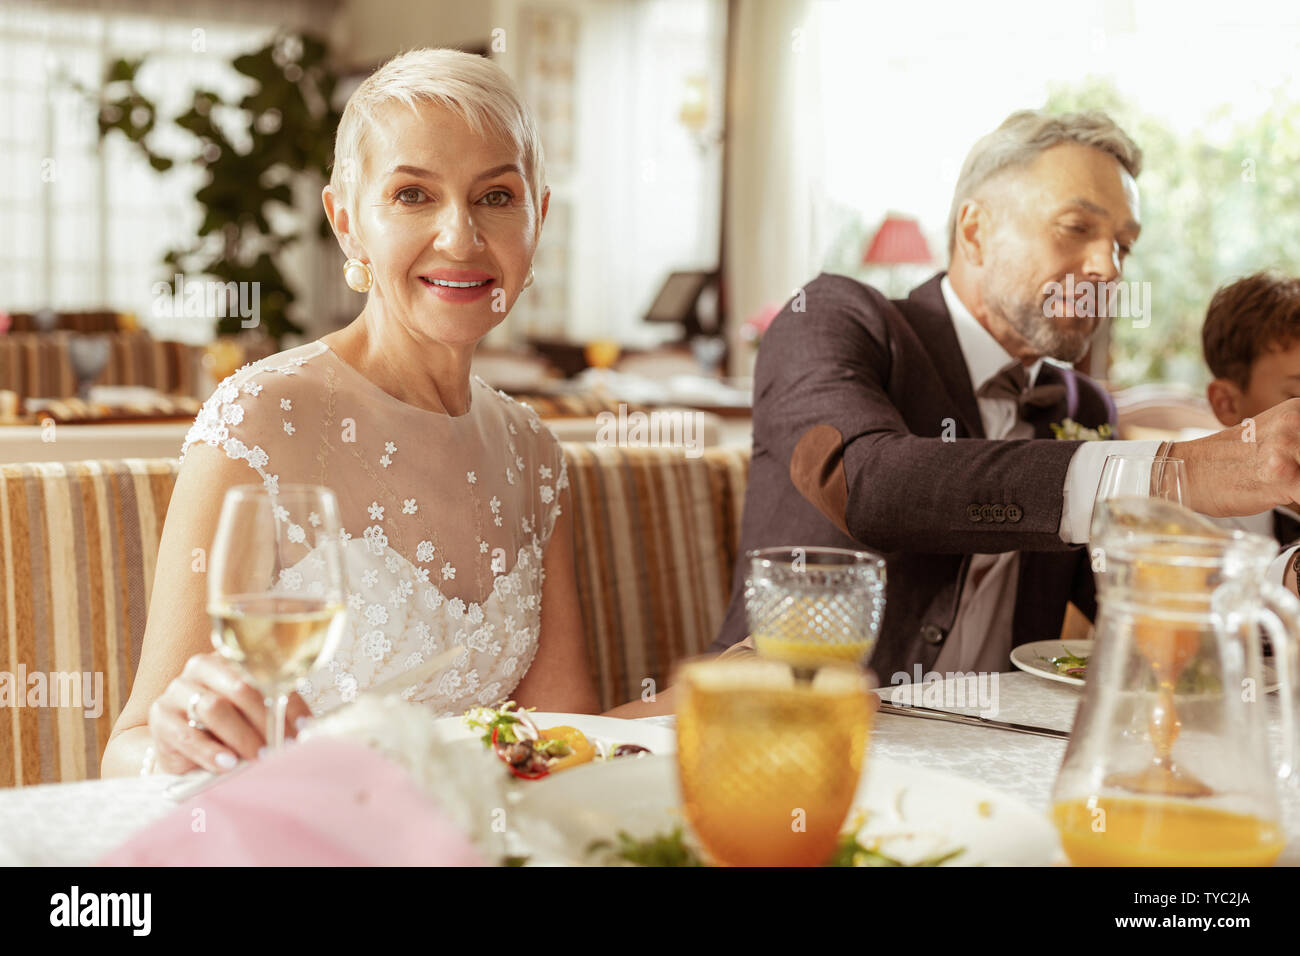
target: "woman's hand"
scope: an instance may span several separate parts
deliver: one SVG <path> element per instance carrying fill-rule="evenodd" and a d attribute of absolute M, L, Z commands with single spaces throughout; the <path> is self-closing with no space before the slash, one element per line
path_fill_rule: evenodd
<path fill-rule="evenodd" d="M 148 723 L 156 753 L 158 771 L 177 774 L 200 768 L 220 773 L 233 769 L 241 759 L 254 760 L 266 742 L 267 708 L 262 693 L 246 682 L 235 665 L 214 651 L 190 657 L 180 673 L 149 708 Z M 301 717 L 311 717 L 311 710 L 296 692 L 290 694 L 286 714 L 286 738 L 297 736 L 296 724 Z M 190 704 L 198 694 L 192 712 L 202 729 L 189 726 Z"/>

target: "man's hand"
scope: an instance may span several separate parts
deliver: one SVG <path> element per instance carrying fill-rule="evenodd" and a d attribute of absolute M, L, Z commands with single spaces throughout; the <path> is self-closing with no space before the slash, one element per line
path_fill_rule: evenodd
<path fill-rule="evenodd" d="M 1280 505 L 1291 505 L 1300 500 L 1300 397 L 1280 403 L 1254 418 L 1201 439 L 1173 444 L 1168 455 L 1185 460 L 1188 479 L 1187 505 L 1200 513 L 1215 517 L 1258 514 Z"/>

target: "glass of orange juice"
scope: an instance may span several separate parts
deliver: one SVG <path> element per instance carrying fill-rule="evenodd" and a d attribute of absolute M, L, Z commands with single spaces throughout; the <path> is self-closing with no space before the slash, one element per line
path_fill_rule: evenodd
<path fill-rule="evenodd" d="M 685 814 L 705 852 L 718 864 L 740 866 L 818 866 L 832 856 L 861 777 L 873 708 L 864 673 L 855 666 L 838 663 L 820 666 L 811 680 L 798 680 L 791 664 L 754 657 L 689 661 L 677 671 L 677 760 Z"/>
<path fill-rule="evenodd" d="M 810 546 L 806 547 L 774 547 L 747 552 L 750 570 L 745 582 L 746 607 L 750 632 L 758 655 L 812 669 L 826 662 L 849 662 L 865 666 L 875 643 L 883 619 L 885 596 L 885 559 L 869 551 Z"/>

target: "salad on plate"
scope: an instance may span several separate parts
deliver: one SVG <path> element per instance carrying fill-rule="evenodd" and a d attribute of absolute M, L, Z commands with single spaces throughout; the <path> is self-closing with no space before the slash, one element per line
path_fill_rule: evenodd
<path fill-rule="evenodd" d="M 465 713 L 464 720 L 471 729 L 481 732 L 481 739 L 506 765 L 512 775 L 520 779 L 535 780 L 565 769 L 585 763 L 650 754 L 650 750 L 643 746 L 627 743 L 614 745 L 598 739 L 592 739 L 575 727 L 565 725 L 543 728 L 537 726 L 531 715 L 534 708 L 521 708 L 515 701 L 506 700 L 493 707 L 475 707 Z"/>

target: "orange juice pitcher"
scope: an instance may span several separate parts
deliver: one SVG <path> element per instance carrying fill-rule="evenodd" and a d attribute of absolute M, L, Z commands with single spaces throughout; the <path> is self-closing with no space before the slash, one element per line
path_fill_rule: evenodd
<path fill-rule="evenodd" d="M 1195 514 L 1167 501 L 1129 499 L 1114 506 L 1127 514 L 1104 522 L 1105 532 L 1091 543 L 1099 597 L 1095 644 L 1083 697 L 1052 795 L 1052 813 L 1068 858 L 1077 865 L 1272 865 L 1286 843 L 1277 788 L 1279 778 L 1295 784 L 1295 639 L 1300 633 L 1300 600 L 1265 578 L 1277 544 L 1261 536 L 1206 527 Z M 1279 770 L 1273 767 L 1266 733 L 1271 713 L 1280 718 L 1285 758 Z M 1261 627 L 1272 639 L 1280 694 L 1270 695 L 1265 676 Z"/>

